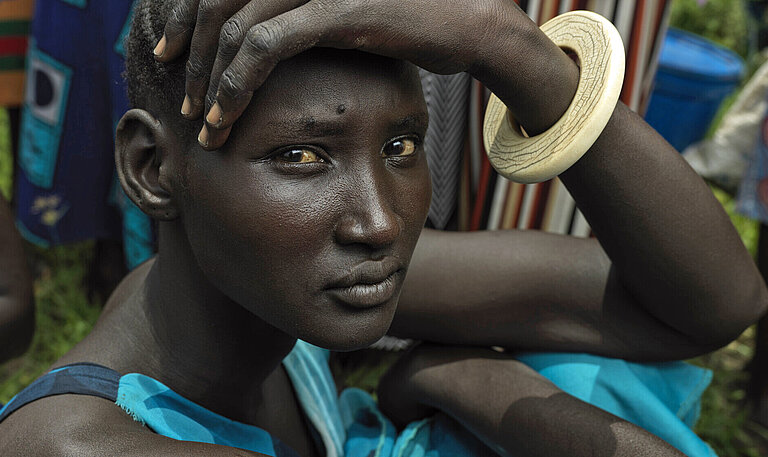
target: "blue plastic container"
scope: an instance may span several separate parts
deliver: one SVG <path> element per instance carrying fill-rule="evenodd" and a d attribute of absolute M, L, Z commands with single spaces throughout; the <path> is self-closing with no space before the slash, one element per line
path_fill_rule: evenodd
<path fill-rule="evenodd" d="M 699 36 L 676 29 L 669 29 L 662 48 L 654 87 L 645 120 L 680 152 L 688 145 L 703 138 L 721 103 L 739 84 L 744 72 L 744 64 L 741 58 L 733 52 Z"/>

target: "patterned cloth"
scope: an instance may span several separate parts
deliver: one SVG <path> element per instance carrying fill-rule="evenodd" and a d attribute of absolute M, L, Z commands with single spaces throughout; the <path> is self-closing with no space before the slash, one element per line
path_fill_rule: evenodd
<path fill-rule="evenodd" d="M 0 0 L 0 106 L 9 107 L 15 107 L 21 105 L 23 97 L 24 71 L 24 61 L 28 44 L 29 22 L 32 17 L 34 3 L 33 0 Z"/>
<path fill-rule="evenodd" d="M 26 94 L 22 112 L 17 191 L 17 214 L 19 231 L 30 241 L 43 246 L 96 238 L 119 238 L 123 233 L 129 266 L 134 266 L 152 255 L 152 237 L 149 220 L 124 197 L 116 180 L 113 155 L 114 128 L 128 106 L 122 73 L 124 66 L 123 40 L 130 28 L 132 0 L 38 0 L 31 28 L 32 36 L 28 52 Z M 125 213 L 121 227 L 120 208 Z"/>
<path fill-rule="evenodd" d="M 316 432 L 317 443 L 327 457 L 452 456 L 488 455 L 488 449 L 455 421 L 442 415 L 411 423 L 399 433 L 388 419 L 382 414 L 369 394 L 358 389 L 346 389 L 339 397 L 328 365 L 329 351 L 299 341 L 283 362 L 303 411 Z M 715 456 L 710 448 L 690 430 L 698 416 L 700 395 L 710 382 L 711 372 L 680 362 L 653 364 L 639 364 L 583 354 L 524 354 L 519 358 L 570 394 L 644 427 L 692 457 Z M 113 401 L 134 418 L 157 433 L 174 439 L 232 446 L 278 456 L 293 455 L 291 450 L 260 428 L 236 422 L 214 413 L 182 397 L 154 379 L 135 373 L 122 376 L 110 369 L 90 364 L 77 364 L 51 371 L 13 398 L 0 412 L 0 422 L 25 404 L 47 396 L 70 393 L 98 396 Z"/>

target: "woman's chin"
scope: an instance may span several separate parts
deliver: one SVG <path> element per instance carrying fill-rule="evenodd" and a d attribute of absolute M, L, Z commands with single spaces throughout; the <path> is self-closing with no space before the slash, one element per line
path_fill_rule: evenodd
<path fill-rule="evenodd" d="M 310 334 L 300 335 L 299 338 L 307 342 L 319 347 L 338 352 L 348 352 L 367 348 L 376 342 L 384 336 L 388 330 L 392 320 L 388 320 L 385 322 L 380 322 L 373 326 L 360 326 L 332 331 L 326 331 L 319 334 Z"/>

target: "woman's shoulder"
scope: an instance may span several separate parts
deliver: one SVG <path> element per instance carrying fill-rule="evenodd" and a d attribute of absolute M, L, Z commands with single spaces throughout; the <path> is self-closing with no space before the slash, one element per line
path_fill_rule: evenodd
<path fill-rule="evenodd" d="M 79 363 L 54 369 L 39 378 L 10 401 L 0 412 L 0 456 L 101 456 L 105 455 L 138 456 L 231 456 L 256 455 L 225 446 L 213 446 L 203 442 L 230 444 L 210 435 L 220 428 L 231 428 L 231 422 L 224 419 L 217 421 L 211 412 L 201 413 L 202 408 L 186 400 L 153 379 L 136 373 L 122 376 L 109 368 L 89 363 Z M 237 430 L 249 438 L 242 447 L 277 456 L 296 456 L 291 450 L 262 430 L 244 425 Z M 210 431 L 205 428 L 208 423 L 215 423 Z M 216 423 L 230 427 L 215 427 Z"/>
<path fill-rule="evenodd" d="M 135 421 L 114 403 L 98 397 L 75 395 L 59 395 L 38 400 L 22 408 L 0 424 L 0 455 L 13 457 L 17 456 L 62 457 L 74 456 L 81 457 L 99 457 L 107 455 L 117 455 L 124 457 L 152 456 L 157 457 L 238 457 L 262 455 L 239 449 L 202 443 L 180 441 L 156 434 L 140 423 Z"/>
<path fill-rule="evenodd" d="M 102 397 L 71 394 L 39 397 L 8 414 L 0 424 L 0 455 L 13 456 L 36 455 L 34 456 L 105 455 L 103 445 L 97 437 L 109 435 L 115 436 L 123 434 L 152 434 L 149 430 L 131 419 L 114 403 Z M 123 455 L 118 452 L 109 452 L 113 455 Z M 14 406 L 12 401 L 8 406 Z"/>

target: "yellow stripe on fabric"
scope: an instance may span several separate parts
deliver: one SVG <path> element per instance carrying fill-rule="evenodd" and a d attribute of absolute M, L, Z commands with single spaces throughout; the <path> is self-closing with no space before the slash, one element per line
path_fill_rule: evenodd
<path fill-rule="evenodd" d="M 0 72 L 0 106 L 11 107 L 15 107 L 21 105 L 23 98 L 24 76 L 23 70 Z"/>
<path fill-rule="evenodd" d="M 9 20 L 31 20 L 34 10 L 34 4 L 33 0 L 2 0 L 0 3 L 0 21 Z"/>

